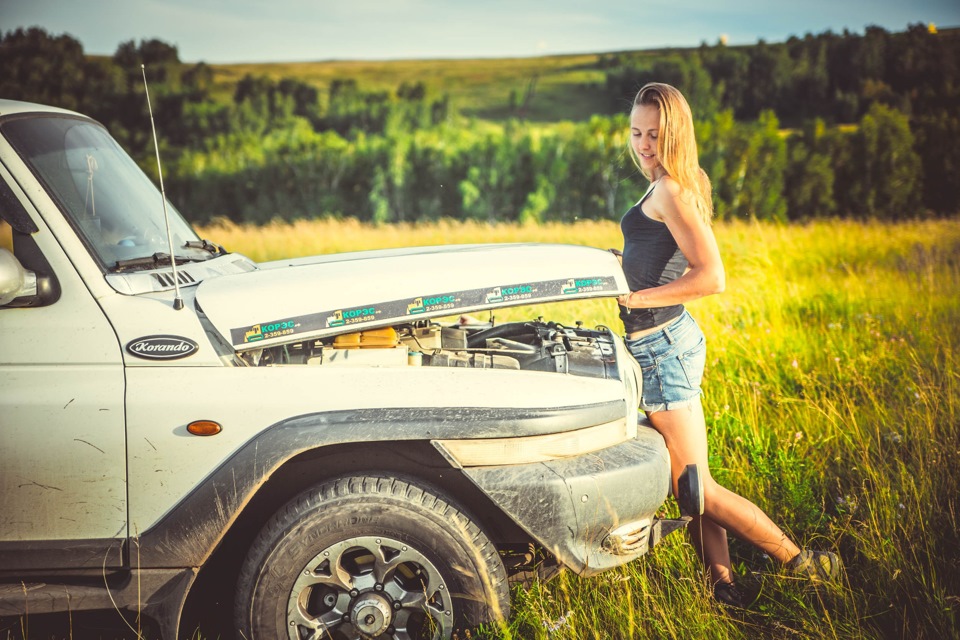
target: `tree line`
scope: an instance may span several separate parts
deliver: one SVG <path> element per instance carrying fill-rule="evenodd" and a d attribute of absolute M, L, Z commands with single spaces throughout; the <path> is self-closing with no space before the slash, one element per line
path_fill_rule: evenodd
<path fill-rule="evenodd" d="M 85 56 L 81 44 L 67 35 L 53 36 L 38 28 L 20 29 L 0 35 L 0 96 L 46 103 L 81 111 L 102 121 L 149 173 L 155 173 L 139 64 L 148 66 L 169 196 L 192 222 L 206 222 L 219 215 L 242 223 L 332 215 L 379 222 L 450 218 L 531 221 L 618 218 L 636 198 L 644 182 L 629 158 L 626 113 L 635 90 L 650 79 L 672 83 L 686 94 L 696 115 L 701 163 L 713 180 L 717 216 L 781 220 L 834 216 L 905 219 L 927 212 L 952 215 L 960 208 L 960 34 L 914 25 L 901 34 L 869 27 L 864 35 L 830 33 L 744 47 L 704 44 L 700 48 L 604 55 L 597 60 L 606 82 L 593 87 L 609 107 L 587 121 L 535 124 L 516 119 L 493 123 L 461 116 L 446 95 L 433 96 L 424 83 L 405 83 L 390 91 L 368 91 L 351 78 L 335 79 L 324 92 L 297 79 L 246 75 L 227 99 L 213 97 L 213 71 L 206 63 L 182 64 L 176 47 L 158 40 L 122 43 L 111 58 Z"/>

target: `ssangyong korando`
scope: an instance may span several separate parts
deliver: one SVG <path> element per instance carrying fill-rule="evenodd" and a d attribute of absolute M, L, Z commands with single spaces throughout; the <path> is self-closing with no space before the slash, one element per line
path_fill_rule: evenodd
<path fill-rule="evenodd" d="M 230 607 L 238 637 L 261 640 L 319 638 L 449 638 L 455 630 L 509 616 L 511 580 L 562 567 L 586 576 L 635 560 L 683 521 L 655 517 L 670 490 L 670 460 L 662 438 L 638 416 L 639 377 L 633 360 L 612 330 L 544 321 L 487 323 L 496 308 L 522 304 L 547 308 L 549 302 L 615 296 L 628 290 L 617 258 L 607 251 L 575 246 L 525 244 L 446 246 L 358 252 L 258 263 L 200 238 L 100 124 L 75 112 L 20 102 L 0 101 L 0 211 L 8 244 L 0 257 L 0 617 L 105 609 L 142 614 L 158 637 L 190 636 L 183 611 L 214 590 L 214 607 Z M 700 509 L 695 472 L 682 500 L 686 513 Z M 468 312 L 481 321 L 463 325 L 457 317 Z"/>

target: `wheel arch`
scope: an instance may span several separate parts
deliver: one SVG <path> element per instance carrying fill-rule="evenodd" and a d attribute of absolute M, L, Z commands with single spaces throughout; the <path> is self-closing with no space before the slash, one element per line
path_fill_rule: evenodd
<path fill-rule="evenodd" d="M 229 537 L 251 528 L 258 530 L 279 507 L 307 488 L 332 479 L 354 475 L 398 477 L 425 486 L 452 503 L 483 528 L 492 541 L 513 542 L 525 541 L 528 537 L 500 508 L 459 469 L 454 468 L 428 440 L 406 440 L 402 441 L 368 441 L 319 446 L 292 456 L 273 472 L 246 504 L 237 518 L 224 533 L 224 538 L 215 553 Z"/>
<path fill-rule="evenodd" d="M 239 569 L 255 537 L 275 512 L 307 488 L 338 478 L 358 475 L 393 477 L 421 486 L 442 497 L 473 520 L 494 543 L 521 546 L 534 541 L 459 470 L 452 467 L 428 440 L 402 441 L 368 441 L 319 446 L 290 457 L 267 478 L 224 532 L 218 544 L 200 568 L 197 578 L 186 597 L 180 624 L 180 637 L 191 637 L 201 623 L 210 628 L 201 629 L 205 635 L 221 635 L 232 631 L 228 602 L 232 602 Z M 209 612 L 219 610 L 216 620 L 209 620 Z"/>

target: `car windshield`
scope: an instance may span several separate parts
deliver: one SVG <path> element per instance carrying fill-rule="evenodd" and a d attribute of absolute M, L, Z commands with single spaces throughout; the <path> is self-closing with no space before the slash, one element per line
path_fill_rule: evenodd
<path fill-rule="evenodd" d="M 35 173 L 104 268 L 111 271 L 133 262 L 162 253 L 169 264 L 169 244 L 167 240 L 162 198 L 158 189 L 102 126 L 90 121 L 67 117 L 16 118 L 2 124 L 2 132 L 24 161 Z M 172 205 L 166 202 L 177 261 L 207 259 L 212 253 L 201 248 L 184 246 L 189 242 L 197 243 L 198 237 Z M 147 260 L 140 260 L 147 269 L 151 264 Z"/>

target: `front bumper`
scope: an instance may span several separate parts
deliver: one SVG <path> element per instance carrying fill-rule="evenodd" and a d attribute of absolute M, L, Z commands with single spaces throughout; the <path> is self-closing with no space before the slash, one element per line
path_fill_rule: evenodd
<path fill-rule="evenodd" d="M 670 460 L 663 438 L 654 429 L 640 425 L 635 439 L 585 455 L 554 461 L 504 466 L 467 467 L 463 472 L 522 528 L 556 557 L 560 563 L 581 575 L 589 576 L 626 563 L 642 555 L 659 536 L 653 517 L 668 495 L 670 488 Z M 625 532 L 642 537 L 641 544 L 622 545 L 615 541 Z"/>

